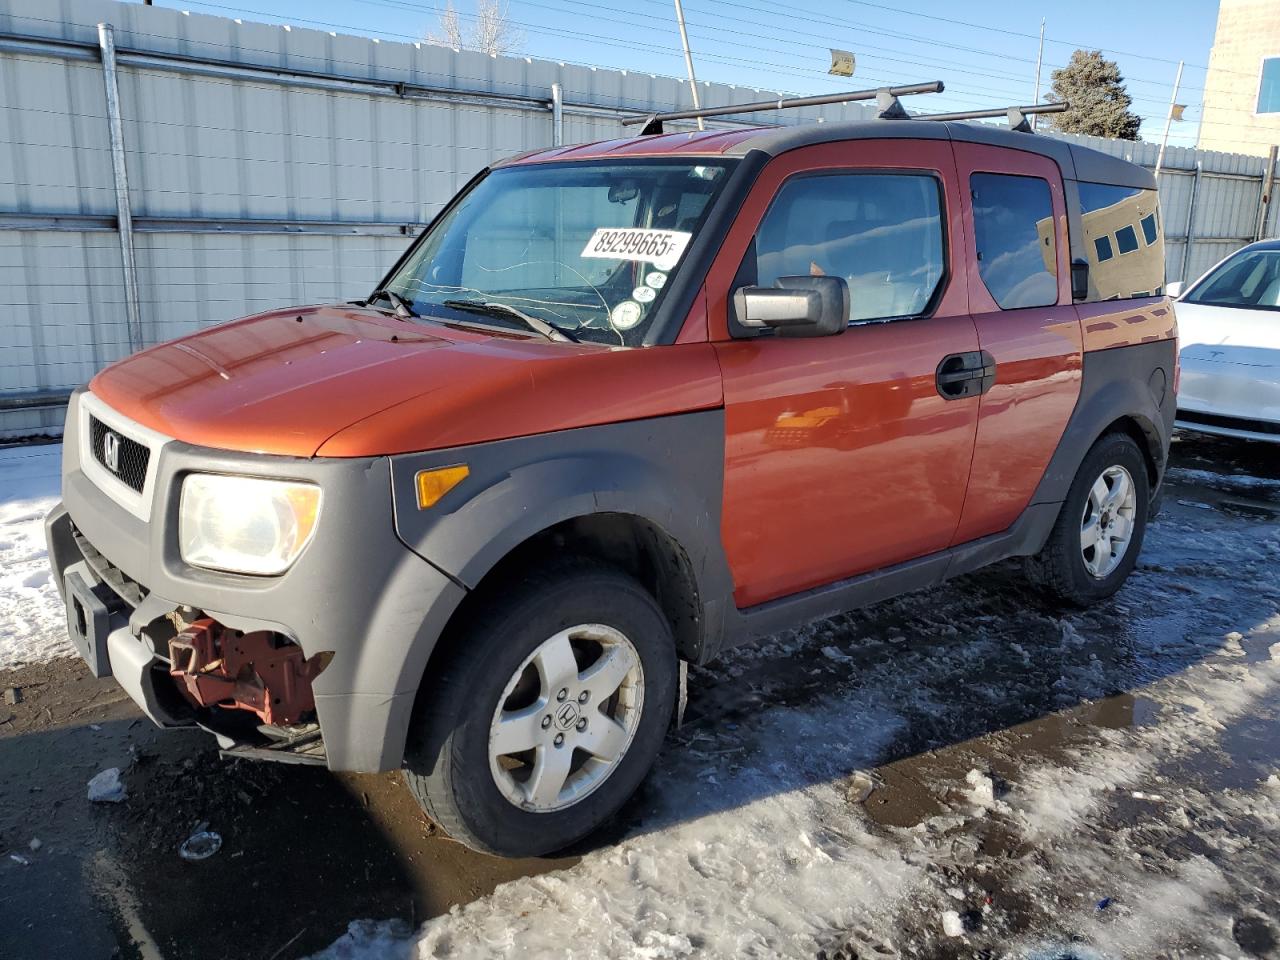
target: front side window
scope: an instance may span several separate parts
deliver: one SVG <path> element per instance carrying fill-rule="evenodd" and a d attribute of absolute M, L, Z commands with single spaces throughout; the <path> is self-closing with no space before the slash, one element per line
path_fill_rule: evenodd
<path fill-rule="evenodd" d="M 1262 65 L 1256 110 L 1258 114 L 1280 113 L 1280 56 L 1264 58 Z"/>
<path fill-rule="evenodd" d="M 786 276 L 839 276 L 849 285 L 851 322 L 911 317 L 926 312 L 944 276 L 944 245 L 939 182 L 928 174 L 852 173 L 798 177 L 783 184 L 761 223 L 755 241 L 757 283 L 765 287 Z"/>
<path fill-rule="evenodd" d="M 1280 249 L 1244 251 L 1226 260 L 1197 284 L 1184 299 L 1188 302 L 1216 306 L 1252 309 L 1280 310 Z"/>
<path fill-rule="evenodd" d="M 518 309 L 579 339 L 632 346 L 645 343 L 648 332 L 660 318 L 666 293 L 729 174 L 731 162 L 672 162 L 655 160 L 618 163 L 598 161 L 520 165 L 494 170 L 433 226 L 387 285 L 426 318 L 526 327 L 493 305 Z"/>
<path fill-rule="evenodd" d="M 1164 253 L 1163 238 L 1159 229 L 1156 191 L 1148 189 L 1082 181 L 1077 184 L 1085 248 L 1090 264 L 1088 301 L 1124 299 L 1161 294 L 1164 282 Z"/>
<path fill-rule="evenodd" d="M 980 277 L 996 302 L 1003 310 L 1056 304 L 1058 296 L 1056 240 L 1051 194 L 1048 182 L 1041 178 L 989 173 L 973 173 L 970 178 L 977 255 Z"/>

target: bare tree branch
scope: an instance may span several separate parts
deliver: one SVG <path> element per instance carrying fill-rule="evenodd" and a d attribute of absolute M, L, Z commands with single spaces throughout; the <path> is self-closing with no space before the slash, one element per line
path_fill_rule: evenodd
<path fill-rule="evenodd" d="M 435 29 L 429 31 L 426 35 L 426 41 L 431 44 L 459 49 L 463 48 L 463 37 L 458 15 L 452 0 L 448 0 L 445 9 L 438 14 L 438 21 Z"/>
<path fill-rule="evenodd" d="M 512 24 L 509 14 L 509 8 L 503 0 L 478 0 L 474 23 L 465 35 L 460 24 L 460 17 L 452 1 L 448 0 L 445 9 L 439 13 L 436 27 L 427 33 L 426 39 L 429 43 L 461 49 L 473 50 L 496 56 L 514 54 L 525 43 L 524 32 Z"/>

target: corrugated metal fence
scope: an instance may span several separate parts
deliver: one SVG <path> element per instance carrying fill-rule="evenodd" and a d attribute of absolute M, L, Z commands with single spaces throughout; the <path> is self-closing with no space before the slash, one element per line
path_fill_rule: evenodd
<path fill-rule="evenodd" d="M 352 299 L 366 292 L 420 228 L 474 172 L 495 159 L 530 149 L 623 135 L 622 116 L 689 106 L 687 85 L 669 78 L 277 27 L 102 0 L 7 0 L 0 17 L 0 437 L 58 429 L 62 412 L 51 403 L 130 350 L 229 318 L 284 304 Z M 1190 277 L 1255 235 L 1265 160 L 1171 148 L 1161 181 L 1170 278 Z M 867 119 L 871 108 L 852 104 L 738 119 L 740 123 Z M 750 88 L 702 84 L 703 104 L 744 103 L 775 95 Z M 1153 166 L 1156 146 L 1083 138 L 1089 145 Z M 1280 204 L 1272 204 L 1266 234 L 1280 233 Z"/>

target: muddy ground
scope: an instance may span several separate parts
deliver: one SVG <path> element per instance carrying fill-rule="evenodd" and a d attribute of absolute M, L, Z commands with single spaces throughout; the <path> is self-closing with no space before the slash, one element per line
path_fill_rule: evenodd
<path fill-rule="evenodd" d="M 557 859 L 506 862 L 473 853 L 438 833 L 394 775 L 334 775 L 316 769 L 219 759 L 211 739 L 200 732 L 157 732 L 111 681 L 94 681 L 77 662 L 63 659 L 0 673 L 0 688 L 19 688 L 19 703 L 0 702 L 0 958 L 289 958 L 306 956 L 334 942 L 354 918 L 399 918 L 411 926 L 487 895 L 506 880 L 573 866 L 581 856 L 630 833 L 673 828 L 648 783 L 615 824 L 582 848 Z M 686 726 L 670 735 L 666 753 L 678 767 L 768 709 L 809 706 L 835 688 L 850 689 L 901 668 L 911 676 L 905 723 L 877 753 L 869 783 L 849 781 L 849 802 L 874 829 L 909 832 L 937 822 L 954 806 L 942 784 L 964 783 L 970 769 L 987 771 L 999 792 L 1034 764 L 1071 774 L 1081 750 L 1109 730 L 1158 730 L 1179 720 L 1144 692 L 1210 658 L 1230 630 L 1273 621 L 1280 609 L 1273 576 L 1259 578 L 1257 563 L 1280 563 L 1280 483 L 1280 448 L 1183 436 L 1176 445 L 1163 514 L 1148 531 L 1149 547 L 1130 585 L 1110 602 L 1067 621 L 1035 601 L 1012 563 L 952 582 L 925 596 L 830 621 L 776 644 L 783 656 L 740 651 L 692 674 Z M 1189 750 L 1150 771 L 1148 787 L 1114 805 L 1077 837 L 1082 849 L 1111 834 L 1126 837 L 1115 857 L 1207 858 L 1236 881 L 1215 906 L 1240 956 L 1280 956 L 1280 840 L 1251 821 L 1169 824 L 1158 806 L 1178 788 L 1210 795 L 1253 787 L 1280 769 L 1280 705 L 1268 700 L 1225 724 L 1210 748 Z M 1106 877 L 1074 875 L 996 816 L 971 819 L 946 835 L 947 857 L 927 854 L 944 883 L 961 890 L 962 939 L 941 937 L 934 918 L 898 917 L 895 944 L 860 930 L 832 930 L 827 956 L 998 956 L 1001 942 L 1030 929 L 1053 929 L 1056 913 L 1075 901 L 1106 901 Z M 129 797 L 115 806 L 86 802 L 86 782 L 110 765 L 122 768 Z M 177 849 L 194 828 L 205 823 L 224 838 L 220 852 L 198 864 L 181 860 Z M 1239 577 L 1193 555 L 1199 529 L 1208 544 L 1242 543 Z M 729 738 L 715 761 L 732 775 L 751 763 L 752 746 Z M 1033 894 L 1015 878 L 1037 862 L 1056 875 Z M 1235 857 L 1215 856 L 1202 839 L 1213 830 L 1230 832 Z M 1167 631 L 1211 637 L 1214 643 L 1160 641 Z M 1192 938 L 1171 955 L 1200 956 L 1204 944 Z M 1064 630 L 1089 639 L 1064 644 Z M 1267 657 L 1245 644 L 1241 657 Z"/>

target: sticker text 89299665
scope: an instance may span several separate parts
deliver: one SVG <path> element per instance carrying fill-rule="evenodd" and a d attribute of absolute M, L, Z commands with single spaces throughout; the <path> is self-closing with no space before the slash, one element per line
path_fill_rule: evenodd
<path fill-rule="evenodd" d="M 663 269 L 669 269 L 680 257 L 692 236 L 690 232 L 641 228 L 598 228 L 588 241 L 581 254 L 585 258 L 601 258 L 651 262 Z"/>

